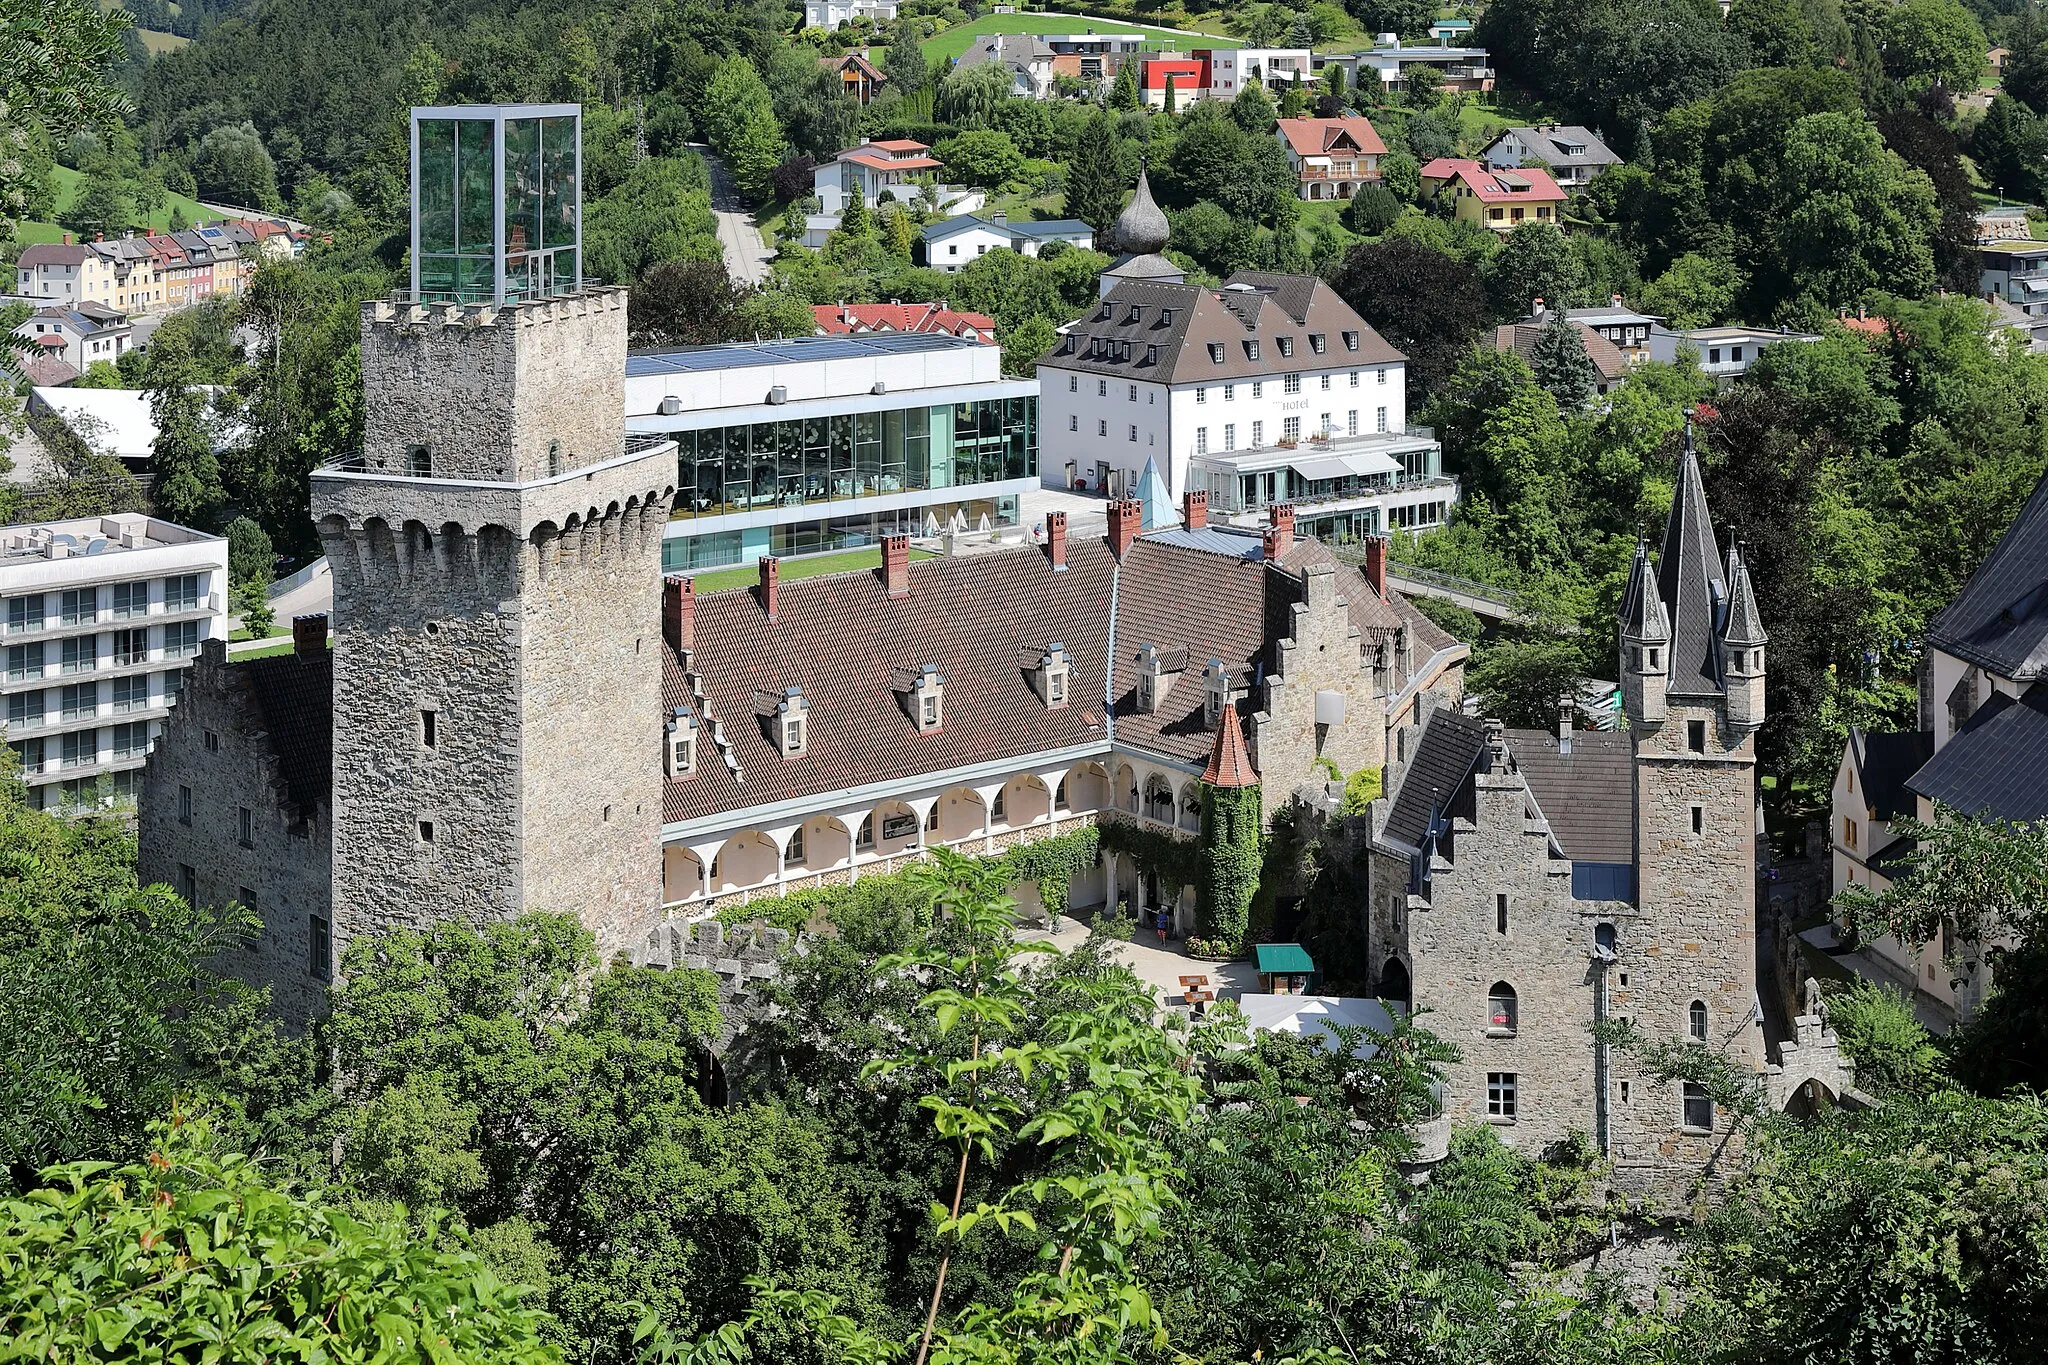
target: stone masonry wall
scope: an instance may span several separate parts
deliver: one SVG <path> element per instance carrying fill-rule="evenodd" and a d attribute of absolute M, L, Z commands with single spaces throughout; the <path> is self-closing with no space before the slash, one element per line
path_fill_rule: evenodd
<path fill-rule="evenodd" d="M 180 864 L 193 869 L 195 899 L 204 906 L 243 901 L 263 919 L 259 936 L 218 960 L 219 969 L 272 992 L 272 1009 L 290 1025 L 301 1025 L 325 1008 L 325 981 L 313 972 L 311 918 L 317 916 L 330 922 L 329 822 L 324 808 L 311 821 L 297 825 L 257 707 L 233 667 L 225 666 L 223 644 L 210 640 L 186 676 L 184 691 L 152 749 L 137 806 L 138 870 L 142 884 L 178 885 Z M 251 845 L 239 842 L 239 809 L 252 811 Z M 179 787 L 191 788 L 191 823 L 180 820 Z"/>
<path fill-rule="evenodd" d="M 1292 606 L 1289 635 L 1279 642 L 1277 665 L 1266 683 L 1262 709 L 1253 719 L 1251 742 L 1268 819 L 1304 783 L 1324 780 L 1314 764 L 1325 757 L 1346 774 L 1385 763 L 1385 699 L 1374 687 L 1374 673 L 1363 651 L 1361 636 L 1351 624 L 1331 566 L 1318 565 L 1307 571 L 1305 600 Z M 1321 690 L 1336 690 L 1346 699 L 1343 724 L 1319 727 L 1315 722 L 1315 693 Z"/>
<path fill-rule="evenodd" d="M 625 290 L 606 289 L 499 309 L 489 306 L 364 304 L 361 333 L 366 405 L 363 454 L 369 470 L 385 473 L 408 473 L 407 452 L 416 443 L 429 445 L 434 477 L 523 482 L 549 476 L 549 443 L 558 442 L 562 472 L 614 457 L 624 448 Z"/>

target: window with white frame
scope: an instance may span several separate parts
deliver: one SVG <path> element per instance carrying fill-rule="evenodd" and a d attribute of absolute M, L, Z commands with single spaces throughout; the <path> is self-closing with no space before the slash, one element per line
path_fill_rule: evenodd
<path fill-rule="evenodd" d="M 1253 381 L 1251 385 L 1251 398 L 1255 400 L 1263 398 L 1263 381 Z"/>
<path fill-rule="evenodd" d="M 1078 415 L 1070 415 L 1070 424 L 1069 428 L 1070 432 L 1078 432 Z"/>
<path fill-rule="evenodd" d="M 1130 424 L 1128 428 L 1128 441 L 1135 444 L 1138 439 L 1138 428 L 1136 424 Z"/>
<path fill-rule="evenodd" d="M 1225 424 L 1223 428 L 1223 450 L 1233 452 L 1236 448 L 1236 424 Z"/>
<path fill-rule="evenodd" d="M 1332 376 L 1326 373 L 1320 376 L 1320 389 L 1326 392 L 1331 390 L 1332 386 Z"/>
<path fill-rule="evenodd" d="M 1358 434 L 1359 423 L 1358 418 L 1358 410 L 1352 409 L 1347 412 L 1347 434 L 1354 436 Z"/>
<path fill-rule="evenodd" d="M 1197 387 L 1194 391 L 1194 400 L 1197 405 L 1207 404 L 1207 389 L 1204 387 Z"/>
<path fill-rule="evenodd" d="M 1349 373 L 1349 386 L 1355 388 L 1360 386 L 1360 374 L 1357 370 Z"/>
<path fill-rule="evenodd" d="M 64 590 L 61 594 L 60 620 L 62 625 L 71 626 L 91 623 L 96 619 L 97 607 L 97 588 L 92 588 Z"/>
<path fill-rule="evenodd" d="M 1102 379 L 1098 379 L 1098 397 L 1106 397 L 1106 380 Z"/>
<path fill-rule="evenodd" d="M 1199 427 L 1195 429 L 1194 450 L 1197 455 L 1207 454 L 1208 448 L 1208 427 Z"/>
<path fill-rule="evenodd" d="M 1387 383 L 1387 370 L 1384 366 L 1376 369 L 1375 374 L 1377 383 L 1382 384 Z"/>
<path fill-rule="evenodd" d="M 1107 424 L 1106 419 L 1099 419 L 1098 424 L 1098 437 L 1107 437 Z"/>
<path fill-rule="evenodd" d="M 92 635 L 65 639 L 61 645 L 61 672 L 68 674 L 93 671 L 96 666 L 97 637 Z"/>
<path fill-rule="evenodd" d="M 1297 373 L 1290 373 L 1283 376 L 1283 395 L 1295 395 L 1301 393 L 1301 376 Z"/>
<path fill-rule="evenodd" d="M 1299 440 L 1301 428 L 1301 418 L 1297 416 L 1291 416 L 1283 419 L 1283 431 L 1282 438 L 1284 442 L 1293 443 Z"/>
<path fill-rule="evenodd" d="M 1490 1118 L 1511 1120 L 1517 1117 L 1517 1101 L 1518 1079 L 1517 1073 L 1499 1072 L 1490 1072 L 1487 1077 L 1488 1093 L 1488 1114 Z"/>
<path fill-rule="evenodd" d="M 148 582 L 118 583 L 112 586 L 111 599 L 112 616 L 117 620 L 132 619 L 148 615 Z"/>
<path fill-rule="evenodd" d="M 1376 431 L 1383 433 L 1388 430 L 1388 410 L 1386 406 L 1381 406 L 1376 409 Z"/>
<path fill-rule="evenodd" d="M 1254 448 L 1262 447 L 1264 443 L 1264 423 L 1262 419 L 1251 424 L 1251 441 Z"/>
<path fill-rule="evenodd" d="M 1235 391 L 1235 384 L 1225 384 L 1223 387 L 1223 400 L 1226 402 L 1234 401 Z"/>

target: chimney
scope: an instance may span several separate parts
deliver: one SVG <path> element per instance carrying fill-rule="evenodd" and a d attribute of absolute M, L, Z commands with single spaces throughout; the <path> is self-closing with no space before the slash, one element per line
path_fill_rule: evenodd
<path fill-rule="evenodd" d="M 759 596 L 767 620 L 774 623 L 778 618 L 779 560 L 773 556 L 762 556 L 759 560 Z"/>
<path fill-rule="evenodd" d="M 67 231 L 62 233 L 62 243 L 65 245 L 73 245 L 73 235 Z"/>
<path fill-rule="evenodd" d="M 1618 308 L 1622 306 L 1623 302 L 1623 296 L 1619 293 L 1613 293 L 1610 297 L 1611 306 Z"/>
<path fill-rule="evenodd" d="M 292 624 L 292 640 L 294 657 L 305 660 L 322 657 L 327 653 L 328 617 L 325 613 L 294 616 Z"/>
<path fill-rule="evenodd" d="M 1274 504 L 1270 509 L 1270 523 L 1265 531 L 1263 540 L 1265 557 L 1269 563 L 1284 557 L 1292 548 L 1294 539 L 1295 509 L 1290 504 Z"/>
<path fill-rule="evenodd" d="M 1064 572 L 1067 567 L 1067 513 L 1060 511 L 1050 511 L 1046 518 L 1046 541 L 1051 565 L 1053 572 Z"/>
<path fill-rule="evenodd" d="M 1364 574 L 1370 586 L 1383 601 L 1387 599 L 1387 587 L 1386 578 L 1389 542 L 1384 536 L 1372 536 L 1365 539 L 1365 553 Z"/>
<path fill-rule="evenodd" d="M 1539 296 L 1532 299 L 1531 316 L 1533 320 L 1539 321 L 1543 320 L 1545 309 L 1545 300 Z"/>
<path fill-rule="evenodd" d="M 694 618 L 695 596 L 694 579 L 686 576 L 665 576 L 663 584 L 663 629 L 665 638 L 671 647 L 681 653 L 694 650 Z"/>
<path fill-rule="evenodd" d="M 1208 493 L 1204 490 L 1188 490 L 1183 493 L 1183 515 L 1185 528 L 1191 531 L 1205 529 L 1207 525 L 1208 513 Z"/>
<path fill-rule="evenodd" d="M 1558 729 L 1559 752 L 1561 756 L 1569 756 L 1572 752 L 1572 741 L 1574 726 L 1574 706 L 1571 698 L 1567 697 L 1560 701 Z"/>
<path fill-rule="evenodd" d="M 882 537 L 883 579 L 888 597 L 892 599 L 909 597 L 908 566 L 908 536 L 904 534 L 895 534 Z"/>
<path fill-rule="evenodd" d="M 1120 498 L 1111 502 L 1108 509 L 1108 537 L 1113 552 L 1120 561 L 1138 536 L 1141 528 L 1142 506 L 1138 499 Z"/>

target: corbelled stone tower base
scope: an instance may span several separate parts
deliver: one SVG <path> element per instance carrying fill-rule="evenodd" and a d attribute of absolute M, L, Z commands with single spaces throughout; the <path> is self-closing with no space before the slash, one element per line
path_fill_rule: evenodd
<path fill-rule="evenodd" d="M 660 543 L 677 480 L 673 443 L 629 444 L 624 428 L 625 291 L 594 289 L 512 304 L 366 304 L 362 328 L 366 439 L 360 461 L 312 475 L 312 510 L 334 571 L 333 912 L 337 950 L 355 934 L 457 918 L 480 924 L 542 909 L 575 912 L 597 935 L 604 955 L 631 947 L 661 906 L 661 788 Z"/>

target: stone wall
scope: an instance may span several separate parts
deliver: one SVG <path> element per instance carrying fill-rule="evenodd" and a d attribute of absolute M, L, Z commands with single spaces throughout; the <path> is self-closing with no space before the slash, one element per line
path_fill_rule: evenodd
<path fill-rule="evenodd" d="M 1305 599 L 1291 606 L 1288 633 L 1278 642 L 1275 668 L 1266 680 L 1262 708 L 1253 718 L 1247 738 L 1258 770 L 1267 819 L 1302 784 L 1323 780 L 1315 762 L 1326 758 L 1347 775 L 1364 768 L 1381 766 L 1385 760 L 1385 697 L 1379 690 L 1360 633 L 1352 626 L 1331 565 L 1311 565 L 1305 573 Z M 1337 691 L 1344 699 L 1344 721 L 1339 725 L 1318 726 L 1315 721 L 1316 692 Z M 1368 591 L 1361 582 L 1353 590 Z"/>
<path fill-rule="evenodd" d="M 729 928 L 715 920 L 687 924 L 673 920 L 650 931 L 631 954 L 635 965 L 710 971 L 718 977 L 722 1027 L 715 1049 L 723 1054 L 738 1034 L 767 1007 L 761 988 L 777 976 L 779 960 L 792 944 L 788 931 L 757 925 Z"/>
<path fill-rule="evenodd" d="M 549 447 L 555 443 L 561 472 L 615 457 L 624 445 L 625 289 L 609 288 L 498 309 L 489 305 L 405 305 L 379 301 L 363 305 L 362 366 L 366 393 L 377 396 L 366 408 L 363 457 L 369 470 L 407 474 L 409 448 L 425 443 L 435 477 L 526 482 L 550 476 Z"/>
<path fill-rule="evenodd" d="M 180 885 L 180 865 L 193 868 L 195 901 L 206 906 L 241 901 L 260 916 L 263 928 L 255 939 L 217 960 L 218 969 L 271 991 L 272 1010 L 296 1027 L 324 1009 L 326 982 L 313 968 L 312 917 L 330 921 L 329 816 L 324 807 L 302 822 L 288 798 L 270 741 L 242 669 L 225 663 L 223 643 L 209 640 L 187 675 L 183 693 L 151 751 L 137 805 L 138 871 L 142 884 Z M 191 823 L 180 820 L 180 786 L 191 789 Z M 251 811 L 251 844 L 241 844 L 239 810 Z"/>

